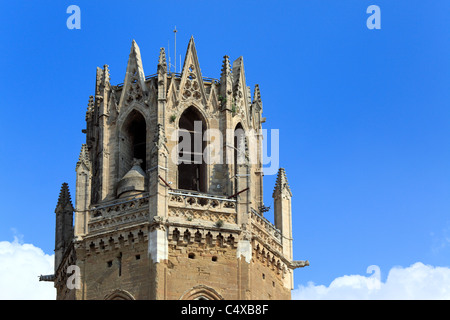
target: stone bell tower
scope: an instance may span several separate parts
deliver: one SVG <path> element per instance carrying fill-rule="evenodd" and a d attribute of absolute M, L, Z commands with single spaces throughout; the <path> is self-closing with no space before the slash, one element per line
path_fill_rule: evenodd
<path fill-rule="evenodd" d="M 63 185 L 56 211 L 56 242 L 55 275 L 43 276 L 43 280 L 54 281 L 58 299 L 290 299 L 293 285 L 293 269 L 309 265 L 308 261 L 292 261 L 291 193 L 284 170 L 280 168 L 274 192 L 275 226 L 263 217 L 263 174 L 261 157 L 262 133 L 262 104 L 259 86 L 255 85 L 253 98 L 246 84 L 243 58 L 239 57 L 231 64 L 228 56 L 224 57 L 220 80 L 202 76 L 194 41 L 190 38 L 181 74 L 168 70 L 164 47 L 160 50 L 155 73 L 146 77 L 139 48 L 133 39 L 123 84 L 114 85 L 110 83 L 109 67 L 97 68 L 94 95 L 90 96 L 86 116 L 86 143 L 82 145 L 76 168 L 75 207 L 72 206 L 68 185 Z M 79 286 L 68 289 L 67 282 L 72 274 L 66 271 L 70 265 L 79 274 Z M 76 221 L 72 229 L 73 211 Z"/>

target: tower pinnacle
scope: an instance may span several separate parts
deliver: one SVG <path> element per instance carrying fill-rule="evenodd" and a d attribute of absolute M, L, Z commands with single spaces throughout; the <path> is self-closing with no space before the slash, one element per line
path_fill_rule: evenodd
<path fill-rule="evenodd" d="M 276 193 L 280 193 L 285 190 L 288 192 L 291 197 L 292 197 L 292 193 L 290 189 L 285 170 L 284 168 L 279 168 L 278 175 L 277 173 L 277 178 L 273 194 L 274 199 L 276 197 Z"/>
<path fill-rule="evenodd" d="M 70 211 L 72 212 L 74 209 L 71 200 L 68 184 L 64 182 L 62 185 L 60 193 L 55 211 L 55 213 L 61 212 Z"/>

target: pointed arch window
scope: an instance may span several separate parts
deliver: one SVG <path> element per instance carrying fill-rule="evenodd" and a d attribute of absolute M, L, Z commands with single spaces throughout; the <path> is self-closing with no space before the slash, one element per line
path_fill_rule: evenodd
<path fill-rule="evenodd" d="M 121 159 L 123 163 L 122 167 L 124 170 L 121 175 L 122 177 L 131 167 L 134 159 L 142 160 L 141 167 L 145 173 L 146 167 L 146 155 L 147 133 L 145 120 L 142 114 L 136 110 L 132 110 L 128 116 L 124 124 L 121 139 Z"/>
<path fill-rule="evenodd" d="M 207 192 L 206 173 L 206 164 L 203 155 L 203 151 L 205 147 L 205 143 L 203 140 L 204 133 L 206 129 L 206 123 L 204 119 L 197 109 L 191 106 L 182 113 L 179 122 L 178 149 L 178 188 L 181 189 L 203 192 Z"/>

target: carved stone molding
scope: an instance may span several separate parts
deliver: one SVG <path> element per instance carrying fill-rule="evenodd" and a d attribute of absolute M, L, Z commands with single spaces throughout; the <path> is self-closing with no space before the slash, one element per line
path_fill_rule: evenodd
<path fill-rule="evenodd" d="M 271 270 L 283 279 L 288 271 L 288 265 L 283 261 L 282 256 L 278 253 L 272 251 L 268 248 L 264 244 L 254 240 L 253 243 L 253 259 L 266 266 Z"/>
<path fill-rule="evenodd" d="M 169 216 L 180 217 L 187 219 L 189 221 L 196 219 L 211 221 L 215 222 L 220 221 L 234 224 L 237 222 L 236 205 L 235 201 L 229 199 L 204 196 L 196 194 L 169 192 Z"/>
<path fill-rule="evenodd" d="M 260 215 L 254 210 L 252 208 L 251 213 L 252 231 L 258 235 L 258 236 L 266 241 L 271 243 L 275 243 L 279 246 L 281 246 L 282 240 L 282 236 L 280 230 L 276 229 L 274 225 L 266 219 Z"/>
<path fill-rule="evenodd" d="M 89 232 L 95 232 L 125 224 L 134 224 L 148 220 L 148 197 L 144 197 L 135 199 L 92 209 L 90 212 L 90 218 L 88 224 Z"/>
<path fill-rule="evenodd" d="M 208 210 L 195 209 L 183 208 L 169 207 L 169 216 L 173 217 L 177 217 L 186 219 L 186 221 L 201 220 L 209 221 L 217 223 L 220 221 L 228 223 L 235 224 L 237 217 L 235 213 L 220 212 L 216 212 Z"/>
<path fill-rule="evenodd" d="M 187 246 L 197 244 L 201 246 L 213 247 L 228 248 L 237 248 L 238 238 L 238 234 L 232 232 L 213 230 L 202 229 L 194 227 L 186 227 L 170 225 L 168 229 L 168 235 L 169 245 L 176 246 Z"/>
<path fill-rule="evenodd" d="M 118 249 L 135 244 L 146 242 L 148 241 L 148 231 L 147 224 L 143 224 L 134 228 L 128 229 L 122 229 L 119 231 L 114 232 L 97 236 L 98 237 L 90 237 L 84 241 L 85 250 L 87 255 L 97 254 L 103 252 Z"/>

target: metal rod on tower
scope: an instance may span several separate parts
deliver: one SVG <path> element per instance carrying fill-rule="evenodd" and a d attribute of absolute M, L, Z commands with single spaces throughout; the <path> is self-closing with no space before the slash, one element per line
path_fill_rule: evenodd
<path fill-rule="evenodd" d="M 168 74 L 170 74 L 171 63 L 170 56 L 170 41 L 168 41 L 168 60 L 169 62 L 168 67 L 169 65 L 168 70 Z"/>
<path fill-rule="evenodd" d="M 174 47 L 175 47 L 174 49 L 175 53 L 174 57 L 175 61 L 175 74 L 177 70 L 176 65 L 177 60 L 176 57 L 176 32 L 177 34 L 176 25 L 175 28 L 173 32 L 174 32 Z"/>

